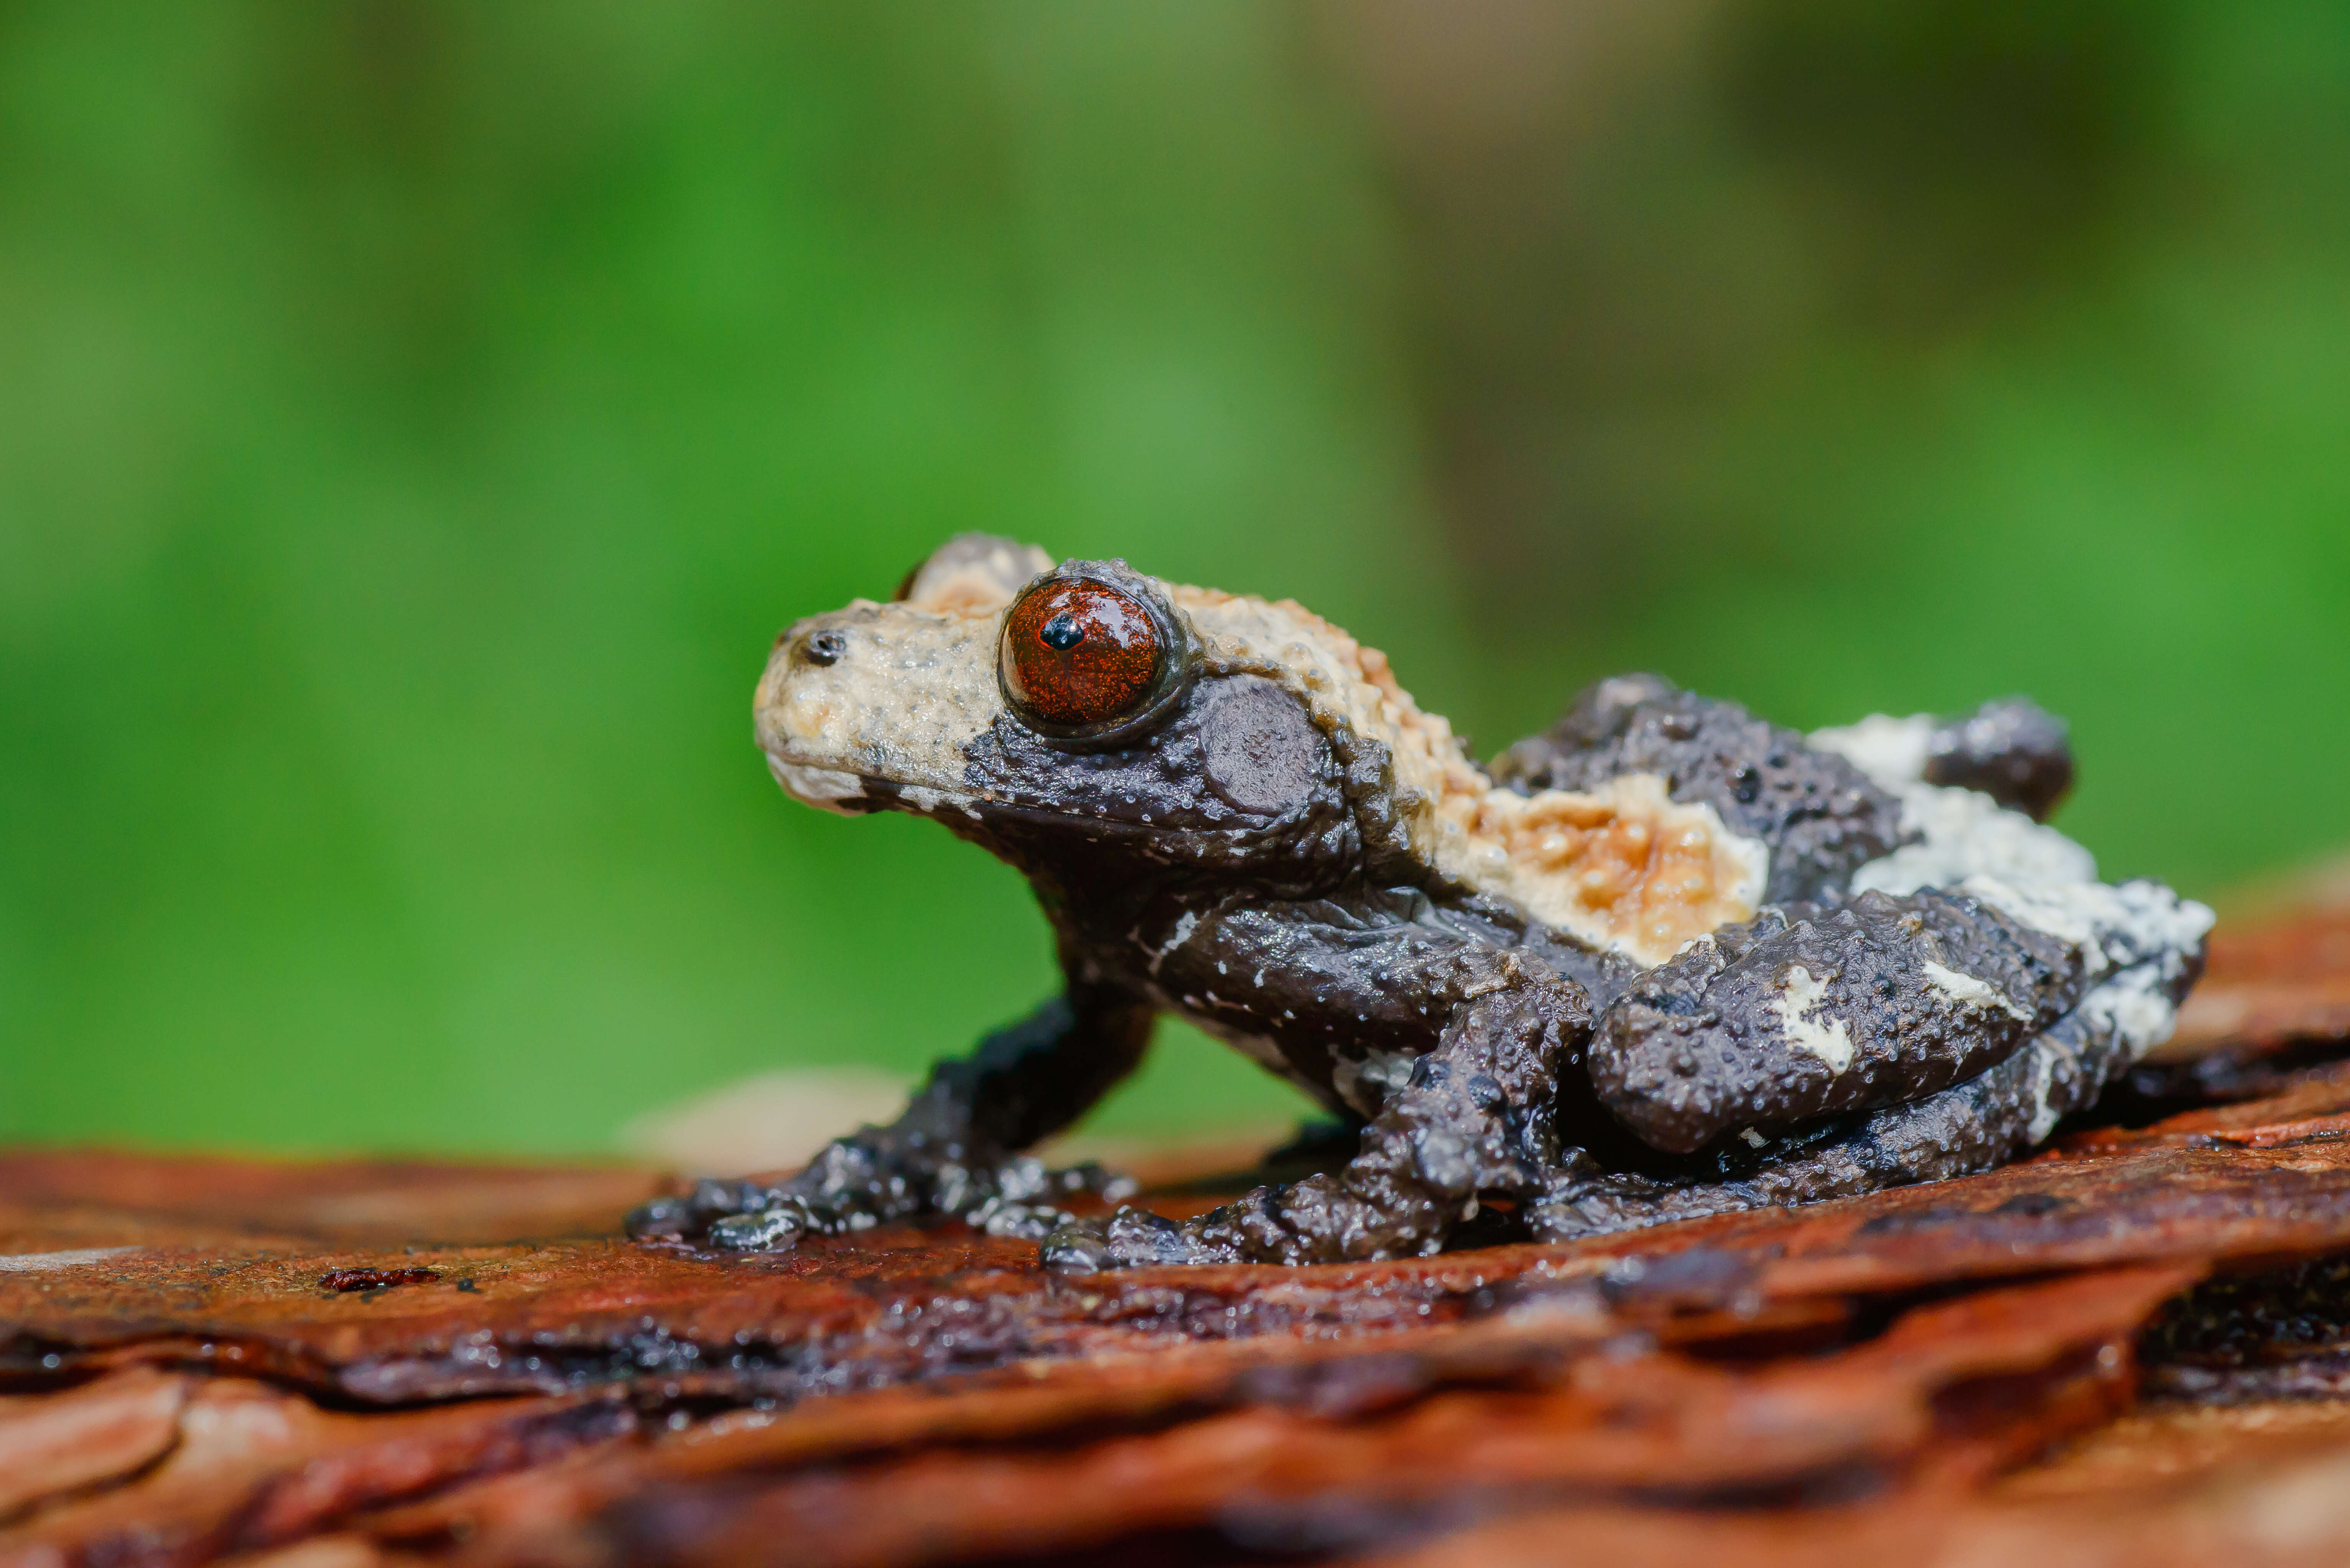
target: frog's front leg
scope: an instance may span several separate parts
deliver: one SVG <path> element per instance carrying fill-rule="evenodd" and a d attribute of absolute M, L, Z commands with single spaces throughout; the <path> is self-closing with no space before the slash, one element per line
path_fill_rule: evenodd
<path fill-rule="evenodd" d="M 1257 1189 L 1233 1203 L 1181 1223 L 1126 1207 L 1107 1221 L 1066 1221 L 1047 1239 L 1043 1257 L 1047 1268 L 1074 1272 L 1155 1264 L 1246 1262 L 1295 1264 L 1434 1253 L 1485 1193 L 1531 1197 L 1557 1177 L 1556 1112 L 1560 1075 L 1574 1068 L 1591 1021 L 1583 990 L 1531 959 L 1505 950 L 1478 955 L 1491 967 L 1490 987 L 1455 1002 L 1435 1048 L 1414 1062 L 1407 1083 L 1390 1092 L 1363 1132 L 1359 1151 L 1341 1172 Z"/>
<path fill-rule="evenodd" d="M 628 1231 L 639 1239 L 681 1239 L 727 1250 L 787 1250 L 806 1234 L 837 1234 L 890 1221 L 961 1217 L 995 1234 L 1042 1236 L 1063 1217 L 1052 1199 L 1081 1193 L 1116 1193 L 1117 1183 L 1094 1167 L 1055 1171 L 1018 1152 L 1071 1124 L 1140 1061 L 1155 1015 L 1149 1003 L 1115 988 L 1075 983 L 1028 1018 L 985 1038 L 971 1057 L 940 1063 L 897 1121 L 836 1139 L 801 1171 L 785 1178 L 700 1182 L 690 1194 L 653 1200 L 629 1216 Z"/>

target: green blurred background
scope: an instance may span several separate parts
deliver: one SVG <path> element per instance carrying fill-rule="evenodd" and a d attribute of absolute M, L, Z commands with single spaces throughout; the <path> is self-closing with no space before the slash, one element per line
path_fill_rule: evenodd
<path fill-rule="evenodd" d="M 829 819 L 781 799 L 749 743 L 749 690 L 779 625 L 892 584 L 943 535 L 980 527 L 1223 587 L 1295 596 L 1390 651 L 1409 685 L 1490 750 L 1545 722 L 1586 678 L 1646 666 L 1803 726 L 2027 690 L 2073 718 L 2085 779 L 2064 821 L 2116 872 L 2162 874 L 2199 894 L 2350 843 L 2350 17 L 2336 0 L 1332 0 L 1327 4 L 8 4 L 0 39 L 0 1137 L 282 1148 L 602 1150 L 631 1114 L 775 1065 L 868 1063 L 908 1072 L 1025 1007 L 1052 983 L 1042 926 L 1015 877 L 920 821 Z M 1099 1125 L 1159 1132 L 1279 1113 L 1287 1093 L 1221 1048 L 1174 1033 Z"/>

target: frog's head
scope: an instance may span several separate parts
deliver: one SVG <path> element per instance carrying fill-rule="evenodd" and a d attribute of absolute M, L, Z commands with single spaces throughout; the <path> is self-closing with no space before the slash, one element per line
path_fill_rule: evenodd
<path fill-rule="evenodd" d="M 1165 869 L 1246 871 L 1260 887 L 1305 890 L 1358 870 L 1389 887 L 1411 883 L 1490 895 L 1588 940 L 1659 962 L 1692 935 L 1752 914 L 1767 877 L 1767 849 L 1729 832 L 1710 806 L 1675 803 L 1656 774 L 1628 774 L 1591 794 L 1500 789 L 1467 758 L 1444 720 L 1418 709 L 1380 655 L 1295 604 L 1171 586 L 1114 561 L 1053 564 L 1040 550 L 968 535 L 944 545 L 888 604 L 865 601 L 797 623 L 779 639 L 757 693 L 756 734 L 781 784 L 806 803 L 850 815 L 887 807 L 923 812 L 1061 885 L 1128 883 Z"/>
<path fill-rule="evenodd" d="M 931 815 L 1023 860 L 1036 847 L 1067 844 L 1138 848 L 1155 864 L 1208 864 L 1349 854 L 1356 840 L 1345 783 L 1347 738 L 1321 718 L 1286 667 L 1248 658 L 1222 627 L 1229 597 L 1171 587 L 1115 561 L 1055 564 L 1040 550 L 985 535 L 953 539 L 917 569 L 890 603 L 864 601 L 796 623 L 778 640 L 756 694 L 756 737 L 783 788 L 805 803 L 845 814 L 895 807 Z"/>

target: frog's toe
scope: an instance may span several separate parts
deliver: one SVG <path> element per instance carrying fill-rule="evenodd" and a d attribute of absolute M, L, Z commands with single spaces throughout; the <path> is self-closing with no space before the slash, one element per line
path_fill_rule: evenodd
<path fill-rule="evenodd" d="M 1036 1241 L 1047 1240 L 1073 1222 L 1071 1215 L 1051 1205 L 993 1200 L 978 1206 L 965 1216 L 966 1222 L 992 1237 Z"/>
<path fill-rule="evenodd" d="M 1041 1259 L 1047 1271 L 1067 1273 L 1086 1273 L 1122 1268 L 1203 1264 L 1238 1261 L 1232 1249 L 1199 1236 L 1192 1228 L 1141 1210 L 1123 1206 L 1106 1220 L 1068 1219 L 1055 1228 L 1042 1245 Z"/>
<path fill-rule="evenodd" d="M 746 1180 L 723 1181 L 703 1178 L 690 1192 L 657 1198 L 629 1212 L 623 1224 L 628 1234 L 636 1240 L 691 1240 L 703 1234 L 717 1219 L 758 1208 L 772 1200 L 773 1192 Z"/>
<path fill-rule="evenodd" d="M 1715 1184 L 1661 1181 L 1629 1174 L 1595 1175 L 1578 1174 L 1541 1196 L 1525 1209 L 1525 1225 L 1537 1241 L 1558 1242 L 1751 1209 L 1771 1200 L 1751 1186 L 1736 1183 Z"/>
<path fill-rule="evenodd" d="M 785 1202 L 755 1211 L 729 1215 L 716 1220 L 708 1226 L 707 1245 L 715 1250 L 735 1251 L 784 1251 L 792 1250 L 813 1227 L 811 1217 L 803 1204 Z"/>
<path fill-rule="evenodd" d="M 1072 1217 L 1060 1221 L 1040 1244 L 1039 1261 L 1046 1272 L 1067 1274 L 1096 1273 L 1112 1266 L 1105 1223 L 1097 1220 L 1082 1220 Z"/>
<path fill-rule="evenodd" d="M 634 1240 L 648 1241 L 681 1241 L 732 1251 L 789 1250 L 806 1231 L 817 1228 L 806 1204 L 769 1185 L 756 1180 L 702 1180 L 688 1193 L 656 1198 L 629 1212 L 624 1222 L 625 1231 Z"/>
<path fill-rule="evenodd" d="M 682 1240 L 701 1228 L 702 1221 L 690 1200 L 683 1197 L 663 1197 L 648 1202 L 630 1211 L 624 1221 L 625 1232 L 632 1239 L 641 1241 L 667 1241 Z"/>

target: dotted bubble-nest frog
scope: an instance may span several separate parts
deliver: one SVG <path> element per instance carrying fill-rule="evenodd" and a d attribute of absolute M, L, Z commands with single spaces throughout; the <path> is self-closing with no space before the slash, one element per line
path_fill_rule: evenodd
<path fill-rule="evenodd" d="M 799 622 L 780 638 L 756 694 L 755 732 L 776 779 L 796 799 L 835 813 L 919 812 L 1012 864 L 1031 880 L 1053 929 L 1066 987 L 1033 1014 L 936 1067 L 898 1122 L 849 1134 L 791 1178 L 709 1183 L 638 1210 L 631 1231 L 718 1249 L 764 1250 L 884 1222 L 951 1219 L 1042 1241 L 1045 1263 L 1061 1271 L 1224 1262 L 1297 1263 L 1429 1254 L 1464 1234 L 1556 1240 L 1762 1205 L 1792 1205 L 1987 1168 L 2033 1147 L 2163 1038 L 2200 964 L 2211 912 L 2152 881 L 2103 884 L 2087 852 L 2043 822 L 2073 776 L 2064 726 L 2026 701 L 2003 700 L 1956 719 L 1876 717 L 1804 736 L 1645 674 L 1600 680 L 1554 726 L 1482 765 L 1393 679 L 1385 658 L 1296 605 L 1167 584 L 1111 560 L 1061 563 L 1007 540 L 968 535 L 940 549 L 888 604 L 865 601 Z M 1094 1168 L 1052 1171 L 1024 1150 L 1068 1126 L 1139 1064 L 1159 1014 L 1181 1016 L 1296 1084 L 1338 1118 L 1347 1150 L 1326 1170 L 1179 1222 L 1131 1207 L 1078 1219 L 1064 1204 L 1128 1190 Z"/>

